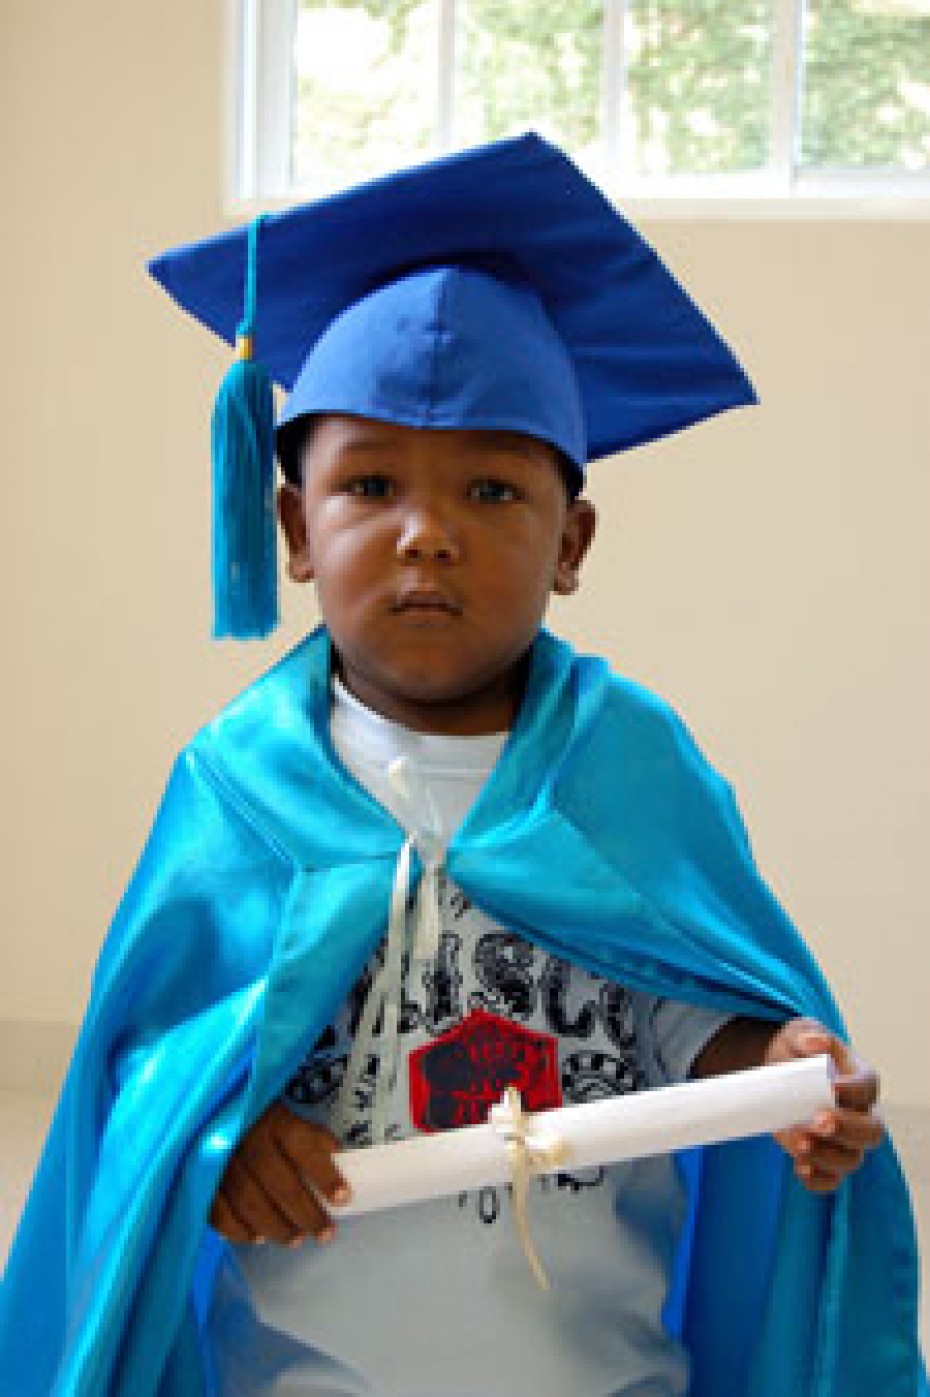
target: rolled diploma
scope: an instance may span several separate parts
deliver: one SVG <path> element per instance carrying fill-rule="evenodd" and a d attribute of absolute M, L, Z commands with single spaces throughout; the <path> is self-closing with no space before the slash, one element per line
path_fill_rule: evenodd
<path fill-rule="evenodd" d="M 558 1163 L 535 1172 L 550 1173 L 616 1163 L 696 1146 L 773 1132 L 808 1122 L 821 1110 L 834 1106 L 834 1066 L 829 1056 L 823 1055 L 531 1114 L 527 1116 L 528 1147 L 561 1139 L 565 1149 Z M 511 1182 L 511 1170 L 505 1138 L 493 1124 L 486 1123 L 335 1154 L 333 1159 L 352 1188 L 351 1202 L 339 1207 L 327 1203 L 334 1215 L 351 1216 Z"/>

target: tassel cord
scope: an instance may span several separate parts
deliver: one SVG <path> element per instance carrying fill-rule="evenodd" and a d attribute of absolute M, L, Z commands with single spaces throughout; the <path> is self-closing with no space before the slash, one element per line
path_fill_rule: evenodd
<path fill-rule="evenodd" d="M 265 216 L 260 214 L 251 222 L 248 231 L 247 261 L 244 298 L 243 317 L 237 331 L 237 339 L 251 341 L 254 335 L 257 303 L 258 236 Z"/>

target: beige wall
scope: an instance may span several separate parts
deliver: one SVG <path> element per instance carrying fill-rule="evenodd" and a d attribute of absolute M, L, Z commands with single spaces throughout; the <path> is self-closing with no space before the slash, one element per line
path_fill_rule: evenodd
<path fill-rule="evenodd" d="M 225 51 L 221 3 L 6 0 L 0 9 L 0 123 L 5 206 L 0 231 L 0 357 L 6 473 L 0 554 L 4 635 L 0 1020 L 77 1020 L 100 938 L 136 857 L 177 745 L 315 618 L 307 594 L 287 595 L 287 625 L 276 643 L 234 651 L 208 642 L 207 413 L 226 355 L 175 313 L 142 273 L 147 255 L 221 226 Z M 761 864 L 808 936 L 840 994 L 861 1047 L 883 1067 L 890 1099 L 929 1105 L 924 1036 L 930 964 L 930 660 L 925 615 L 930 580 L 927 344 L 930 339 L 930 229 L 926 223 L 654 222 L 646 230 L 745 357 L 765 404 L 593 471 L 602 527 L 581 593 L 550 618 L 576 642 L 606 651 L 618 667 L 663 690 L 683 711 L 714 760 L 732 776 L 745 807 Z"/>

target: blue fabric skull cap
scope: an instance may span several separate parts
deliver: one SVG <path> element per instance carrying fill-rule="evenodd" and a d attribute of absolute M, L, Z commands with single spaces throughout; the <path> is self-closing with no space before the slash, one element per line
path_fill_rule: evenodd
<path fill-rule="evenodd" d="M 467 267 L 451 266 L 419 270 L 379 288 L 344 311 L 324 333 L 305 362 L 280 418 L 277 435 L 278 454 L 286 474 L 295 479 L 303 424 L 309 416 L 331 411 L 384 419 L 412 427 L 507 429 L 527 433 L 555 445 L 582 475 L 586 452 L 584 413 L 571 359 L 535 291 Z"/>
<path fill-rule="evenodd" d="M 422 427 L 514 429 L 551 442 L 583 474 L 587 461 L 647 442 L 756 398 L 735 356 L 645 240 L 563 152 L 531 133 L 412 167 L 332 196 L 263 218 L 257 260 L 254 355 L 289 395 L 278 423 L 276 446 L 286 473 L 295 479 L 298 425 L 314 413 L 339 412 Z M 229 343 L 235 342 L 246 275 L 248 229 L 242 228 L 165 253 L 150 264 L 151 273 L 182 307 Z"/>

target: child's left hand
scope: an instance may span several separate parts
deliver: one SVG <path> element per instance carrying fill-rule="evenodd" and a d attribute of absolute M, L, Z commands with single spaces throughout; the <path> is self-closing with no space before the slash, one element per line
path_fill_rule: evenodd
<path fill-rule="evenodd" d="M 861 1061 L 849 1047 L 815 1020 L 799 1018 L 786 1022 L 770 1040 L 763 1059 L 766 1064 L 784 1063 L 795 1059 L 829 1053 L 839 1071 L 834 1083 L 836 1105 L 818 1115 L 810 1125 L 778 1133 L 775 1138 L 793 1160 L 796 1176 L 811 1192 L 824 1193 L 836 1189 L 845 1177 L 859 1167 L 867 1151 L 876 1147 L 882 1138 L 884 1126 L 873 1110 L 879 1095 L 879 1079 L 873 1068 Z"/>

